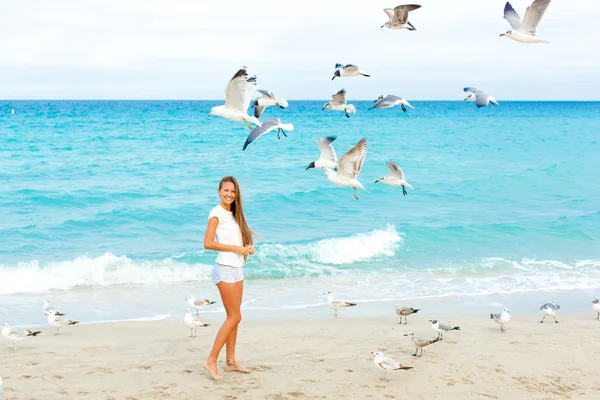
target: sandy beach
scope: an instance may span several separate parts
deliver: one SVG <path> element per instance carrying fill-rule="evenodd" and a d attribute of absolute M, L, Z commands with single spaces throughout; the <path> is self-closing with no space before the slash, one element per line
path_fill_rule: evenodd
<path fill-rule="evenodd" d="M 399 325 L 393 315 L 384 319 L 351 318 L 342 310 L 340 317 L 305 321 L 267 322 L 242 322 L 238 346 L 238 362 L 252 370 L 252 374 L 226 373 L 221 382 L 212 382 L 200 366 L 208 352 L 222 316 L 210 316 L 211 326 L 198 331 L 197 339 L 188 338 L 189 332 L 177 319 L 149 322 L 129 322 L 83 325 L 63 329 L 60 336 L 55 336 L 53 328 L 42 328 L 42 335 L 22 341 L 15 352 L 10 351 L 11 343 L 2 339 L 0 376 L 4 379 L 4 400 L 41 399 L 367 399 L 568 399 L 597 399 L 600 395 L 600 386 L 594 366 L 600 354 L 600 344 L 597 340 L 600 324 L 592 315 L 560 315 L 558 324 L 550 321 L 540 325 L 538 316 L 513 318 L 503 334 L 497 324 L 485 318 L 457 318 L 451 321 L 462 329 L 445 334 L 444 340 L 430 346 L 421 358 L 413 357 L 414 347 L 404 333 L 414 332 L 419 336 L 435 338 L 426 315 L 409 317 L 408 325 Z M 373 365 L 371 351 L 380 351 L 415 369 L 404 371 L 393 371 L 385 382 L 382 372 Z"/>

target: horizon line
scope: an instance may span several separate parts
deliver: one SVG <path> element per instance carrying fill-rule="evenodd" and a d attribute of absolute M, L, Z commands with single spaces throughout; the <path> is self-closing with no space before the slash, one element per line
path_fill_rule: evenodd
<path fill-rule="evenodd" d="M 150 98 L 146 99 L 126 98 L 121 99 L 117 98 L 63 98 L 33 98 L 31 99 L 0 99 L 0 102 L 38 101 L 182 101 L 180 102 L 189 101 L 221 102 L 225 99 L 194 99 L 172 98 Z M 600 99 L 579 100 L 563 99 L 521 99 L 517 100 L 513 99 L 505 99 L 501 102 L 583 102 L 600 102 Z M 463 102 L 465 99 L 413 99 L 412 102 L 455 102 Z M 330 97 L 323 99 L 288 99 L 288 101 L 331 101 Z M 367 101 L 372 102 L 375 100 L 369 99 L 353 99 L 348 102 L 357 101 Z"/>

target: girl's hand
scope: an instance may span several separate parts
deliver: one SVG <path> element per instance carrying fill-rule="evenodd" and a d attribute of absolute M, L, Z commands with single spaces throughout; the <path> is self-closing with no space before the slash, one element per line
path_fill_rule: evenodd
<path fill-rule="evenodd" d="M 247 247 L 243 246 L 237 246 L 236 251 L 236 253 L 241 254 L 239 255 L 245 256 L 249 254 L 250 254 L 250 251 Z"/>
<path fill-rule="evenodd" d="M 249 245 L 245 247 L 249 250 L 249 254 L 251 255 L 254 255 L 255 253 L 254 247 L 253 245 Z"/>

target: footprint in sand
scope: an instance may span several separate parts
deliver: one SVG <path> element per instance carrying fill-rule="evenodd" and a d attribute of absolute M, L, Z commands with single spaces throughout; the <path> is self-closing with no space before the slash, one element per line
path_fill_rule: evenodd
<path fill-rule="evenodd" d="M 189 374 L 193 373 L 193 371 L 185 369 L 181 371 L 180 370 L 180 374 Z"/>
<path fill-rule="evenodd" d="M 137 366 L 139 367 L 134 367 L 141 370 L 148 370 L 152 368 L 152 366 Z"/>
<path fill-rule="evenodd" d="M 33 378 L 33 376 L 29 375 L 23 375 L 21 376 L 17 379 L 25 380 Z"/>
<path fill-rule="evenodd" d="M 251 367 L 251 370 L 254 371 L 262 372 L 271 371 L 272 369 L 272 367 L 264 365 L 259 365 L 257 366 Z"/>

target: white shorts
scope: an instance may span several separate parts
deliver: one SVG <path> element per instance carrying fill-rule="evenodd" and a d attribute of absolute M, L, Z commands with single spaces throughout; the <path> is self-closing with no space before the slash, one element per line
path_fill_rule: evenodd
<path fill-rule="evenodd" d="M 217 264 L 215 264 L 212 271 L 212 280 L 215 285 L 220 282 L 231 283 L 235 283 L 244 279 L 242 267 L 233 267 Z"/>

